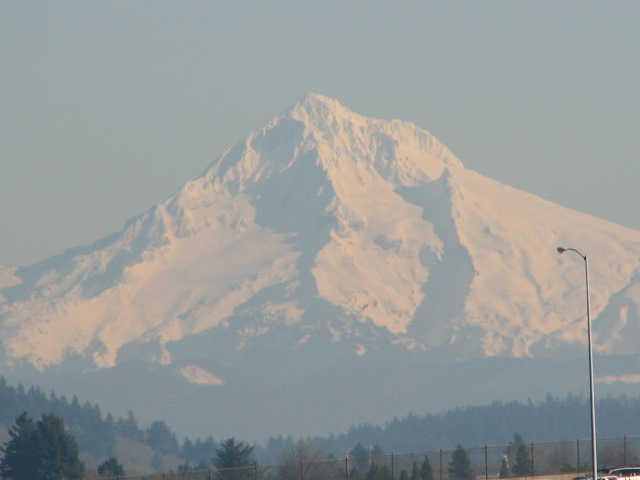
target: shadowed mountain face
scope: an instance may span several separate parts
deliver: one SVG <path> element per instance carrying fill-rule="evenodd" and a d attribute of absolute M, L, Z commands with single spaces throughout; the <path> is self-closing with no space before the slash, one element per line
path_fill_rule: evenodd
<path fill-rule="evenodd" d="M 572 246 L 589 254 L 596 351 L 602 355 L 636 355 L 640 330 L 640 233 L 551 203 L 470 171 L 430 134 L 406 122 L 376 120 L 360 116 L 331 99 L 311 94 L 224 153 L 199 177 L 187 183 L 171 197 L 128 222 L 124 229 L 90 246 L 75 248 L 32 266 L 0 269 L 0 373 L 33 379 L 57 389 L 73 386 L 90 399 L 106 398 L 114 411 L 140 405 L 162 417 L 174 404 L 188 402 L 194 412 L 211 400 L 231 423 L 234 411 L 255 410 L 257 421 L 278 402 L 299 417 L 271 419 L 271 426 L 299 423 L 329 407 L 329 416 L 370 422 L 346 405 L 365 404 L 360 411 L 382 418 L 438 404 L 433 393 L 426 403 L 417 402 L 425 388 L 407 385 L 417 378 L 439 381 L 447 407 L 447 372 L 466 360 L 495 359 L 495 373 L 515 358 L 546 362 L 581 358 L 586 350 L 584 272 L 581 257 L 554 253 L 557 245 Z M 172 382 L 189 386 L 162 399 L 150 393 Z M 138 372 L 149 390 L 131 394 L 132 372 Z M 471 398 L 459 398 L 464 405 L 486 396 L 484 379 Z M 630 371 L 606 384 L 627 384 L 640 372 Z M 250 401 L 267 393 L 273 398 L 258 408 Z M 437 380 L 423 368 L 435 362 L 440 370 Z M 395 404 L 389 399 L 403 393 L 416 399 Z M 120 408 L 116 392 L 125 392 L 130 405 Z M 317 428 L 331 424 L 320 414 Z M 374 377 L 382 387 L 371 390 Z"/>

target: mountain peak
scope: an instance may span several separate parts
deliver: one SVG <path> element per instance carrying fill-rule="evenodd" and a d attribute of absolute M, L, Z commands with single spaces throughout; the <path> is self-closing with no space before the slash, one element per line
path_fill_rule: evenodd
<path fill-rule="evenodd" d="M 184 186 L 176 194 L 89 251 L 74 250 L 25 274 L 23 270 L 0 271 L 0 334 L 7 357 L 26 359 L 41 367 L 63 362 L 70 353 L 78 353 L 99 366 L 113 366 L 124 359 L 139 358 L 172 363 L 169 346 L 209 330 L 214 338 L 231 325 L 253 334 L 238 334 L 238 343 L 250 343 L 255 332 L 273 332 L 283 325 L 350 333 L 370 328 L 428 348 L 455 344 L 460 355 L 530 355 L 535 343 L 556 335 L 559 341 L 580 339 L 548 305 L 564 310 L 564 290 L 549 267 L 548 244 L 572 244 L 567 227 L 605 249 L 614 229 L 595 225 L 586 233 L 588 220 L 464 169 L 454 155 L 431 135 L 409 122 L 368 118 L 351 111 L 336 100 L 311 92 L 262 128 L 247 136 L 215 161 L 205 174 Z M 619 270 L 613 257 L 606 272 L 609 288 L 620 291 L 630 284 L 637 264 Z M 629 258 L 639 257 L 638 233 L 616 231 L 616 242 Z M 608 296 L 602 293 L 600 303 L 594 301 L 594 312 L 602 309 Z M 525 313 L 530 318 L 544 319 L 524 328 Z M 626 337 L 608 342 L 619 346 Z M 336 330 L 327 319 L 342 324 Z M 532 224 L 546 228 L 531 231 Z"/>
<path fill-rule="evenodd" d="M 340 118 L 352 121 L 357 118 L 364 121 L 364 118 L 342 105 L 337 99 L 333 99 L 323 95 L 314 93 L 307 93 L 285 112 L 284 117 L 291 118 L 300 121 L 306 124 L 314 124 L 331 119 Z"/>
<path fill-rule="evenodd" d="M 241 141 L 216 160 L 205 173 L 206 178 L 235 191 L 243 191 L 249 185 L 260 182 L 293 168 L 303 161 L 310 170 L 314 164 L 325 172 L 318 176 L 306 170 L 307 178 L 329 177 L 332 184 L 341 179 L 348 181 L 356 174 L 358 181 L 381 177 L 386 181 L 398 186 L 414 186 L 423 181 L 437 180 L 447 168 L 462 168 L 462 163 L 442 144 L 428 132 L 419 128 L 412 123 L 399 120 L 382 120 L 363 116 L 342 105 L 339 101 L 319 94 L 308 93 L 287 110 Z"/>
<path fill-rule="evenodd" d="M 413 123 L 396 119 L 387 120 L 368 117 L 358 114 L 342 104 L 338 100 L 314 93 L 308 93 L 289 109 L 285 116 L 302 122 L 308 126 L 314 126 L 325 132 L 331 130 L 330 141 L 340 143 L 340 139 L 335 135 L 346 136 L 342 142 L 349 145 L 362 140 L 369 142 L 378 143 L 370 153 L 372 159 L 379 158 L 380 154 L 387 155 L 393 153 L 387 150 L 396 146 L 408 147 L 412 150 L 399 156 L 423 157 L 427 154 L 434 157 L 445 166 L 452 167 L 463 167 L 462 162 L 452 154 L 450 150 L 427 131 L 418 127 Z"/>
<path fill-rule="evenodd" d="M 325 105 L 329 108 L 341 107 L 344 108 L 340 102 L 336 99 L 328 97 L 324 95 L 312 92 L 308 92 L 296 102 L 296 105 L 304 105 L 309 106 L 316 105 Z"/>

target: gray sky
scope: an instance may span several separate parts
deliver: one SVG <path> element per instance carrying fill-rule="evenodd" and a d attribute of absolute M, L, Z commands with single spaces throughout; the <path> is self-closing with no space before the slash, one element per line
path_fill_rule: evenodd
<path fill-rule="evenodd" d="M 376 118 L 409 120 L 432 133 L 470 168 L 502 182 L 572 208 L 640 230 L 640 164 L 640 2 L 634 1 L 373 1 L 124 1 L 94 2 L 76 1 L 34 2 L 21 0 L 0 2 L 0 265 L 28 265 L 74 246 L 88 244 L 121 228 L 126 220 L 166 198 L 188 180 L 197 176 L 223 151 L 311 91 L 332 97 L 359 113 Z"/>

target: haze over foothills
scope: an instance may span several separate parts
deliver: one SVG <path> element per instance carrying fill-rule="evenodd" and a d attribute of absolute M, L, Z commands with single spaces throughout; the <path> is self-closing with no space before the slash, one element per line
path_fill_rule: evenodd
<path fill-rule="evenodd" d="M 122 228 L 126 220 L 164 199 L 206 168 L 216 156 L 308 92 L 321 93 L 368 117 L 408 120 L 432 133 L 473 171 L 563 205 L 640 230 L 637 187 L 640 183 L 640 97 L 638 2 L 553 1 L 417 2 L 227 2 L 142 2 L 3 2 L 0 6 L 0 126 L 0 265 L 28 265 L 77 245 L 88 244 Z"/>

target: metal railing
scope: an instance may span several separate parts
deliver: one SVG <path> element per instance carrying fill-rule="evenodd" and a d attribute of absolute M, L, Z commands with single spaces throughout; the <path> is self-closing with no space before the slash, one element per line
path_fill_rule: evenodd
<path fill-rule="evenodd" d="M 85 475 L 86 480 L 113 478 L 125 480 L 486 480 L 504 478 L 516 480 L 538 477 L 548 480 L 569 480 L 578 475 L 590 473 L 590 440 L 578 439 L 557 442 L 513 444 L 463 448 L 468 461 L 467 476 L 463 478 L 456 476 L 452 465 L 455 449 L 444 449 L 414 453 L 388 454 L 370 457 L 356 457 L 310 462 L 303 461 L 293 464 L 259 465 L 230 469 L 215 469 L 175 472 L 168 471 L 145 475 L 129 475 L 118 477 Z M 598 463 L 602 466 L 627 466 L 640 464 L 640 436 L 625 436 L 613 438 L 598 439 Z M 431 479 L 416 475 L 426 462 L 431 470 Z"/>

